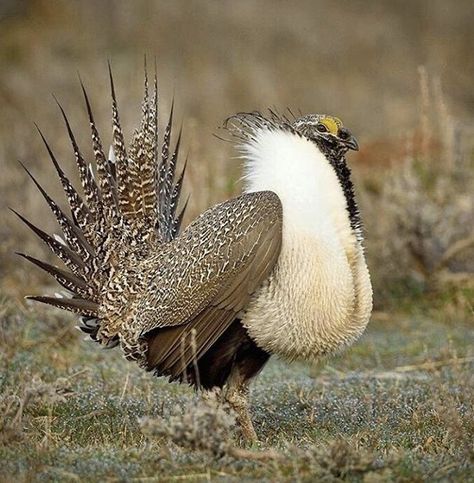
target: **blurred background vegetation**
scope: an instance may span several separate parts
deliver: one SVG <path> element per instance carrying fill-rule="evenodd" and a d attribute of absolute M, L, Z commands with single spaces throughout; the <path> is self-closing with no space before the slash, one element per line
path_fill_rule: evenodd
<path fill-rule="evenodd" d="M 254 478 L 260 481 L 463 481 L 472 478 L 474 461 L 474 332 L 473 317 L 474 283 L 474 55 L 474 3 L 470 0 L 300 0 L 291 2 L 280 0 L 159 0 L 0 0 L 0 452 L 2 481 L 129 480 L 134 477 L 158 482 L 160 475 L 193 480 Z M 238 111 L 290 108 L 295 111 L 327 113 L 339 116 L 356 135 L 362 150 L 349 156 L 365 226 L 367 251 L 375 292 L 375 313 L 365 335 L 354 347 L 316 371 L 272 361 L 253 387 L 253 412 L 263 446 L 279 452 L 278 463 L 260 464 L 247 454 L 246 462 L 220 454 L 202 459 L 203 443 L 229 449 L 231 429 L 225 425 L 210 435 L 200 427 L 208 424 L 208 412 L 197 411 L 191 390 L 155 379 L 122 359 L 119 351 L 101 351 L 80 341 L 71 316 L 45 307 L 25 305 L 23 295 L 57 290 L 51 280 L 14 255 L 15 249 L 46 258 L 42 245 L 7 209 L 11 206 L 51 233 L 59 230 L 40 196 L 16 160 L 22 160 L 56 199 L 63 199 L 60 186 L 33 123 L 38 122 L 68 174 L 77 181 L 71 149 L 52 92 L 66 109 L 83 150 L 90 155 L 89 130 L 78 80 L 78 71 L 88 89 L 105 145 L 111 134 L 107 58 L 112 62 L 124 131 L 131 133 L 139 118 L 145 53 L 151 64 L 156 56 L 161 96 L 161 121 L 166 121 L 174 95 L 178 126 L 184 124 L 184 154 L 190 153 L 185 190 L 192 195 L 187 222 L 211 204 L 239 193 L 240 164 L 231 145 L 214 137 L 224 118 Z M 159 435 L 150 440 L 136 418 L 159 416 Z M 183 443 L 175 434 L 180 427 L 204 438 Z M 177 408 L 197 417 L 188 429 L 189 420 L 166 416 Z"/>
<path fill-rule="evenodd" d="M 34 187 L 16 162 L 22 159 L 54 194 L 60 188 L 32 122 L 38 122 L 71 174 L 73 161 L 58 111 L 50 94 L 54 92 L 68 112 L 84 148 L 88 143 L 88 129 L 77 77 L 78 71 L 89 89 L 105 141 L 110 134 L 108 82 L 105 62 L 110 58 L 115 73 L 122 119 L 129 133 L 138 121 L 143 75 L 143 56 L 156 57 L 161 91 L 161 116 L 164 121 L 175 94 L 179 121 L 184 123 L 185 149 L 191 160 L 187 184 L 191 197 L 190 219 L 210 204 L 239 193 L 240 167 L 231 146 L 213 137 L 225 117 L 240 110 L 264 110 L 267 106 L 338 115 L 356 134 L 363 148 L 349 159 L 355 174 L 367 232 L 367 248 L 376 290 L 376 308 L 384 308 L 393 297 L 433 287 L 433 274 L 449 273 L 449 279 L 466 282 L 473 267 L 472 134 L 474 130 L 474 59 L 472 55 L 474 7 L 471 1 L 351 1 L 171 1 L 82 0 L 78 1 L 3 0 L 0 6 L 0 190 L 0 266 L 3 292 L 19 296 L 47 281 L 39 272 L 28 269 L 11 253 L 16 249 L 38 251 L 38 245 L 6 208 L 12 206 L 52 230 L 54 224 Z"/>

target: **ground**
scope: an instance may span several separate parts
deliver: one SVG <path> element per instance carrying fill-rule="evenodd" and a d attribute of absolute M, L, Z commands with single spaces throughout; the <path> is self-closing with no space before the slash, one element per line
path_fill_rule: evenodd
<path fill-rule="evenodd" d="M 212 0 L 136 1 L 2 0 L 0 8 L 0 481 L 340 481 L 474 481 L 474 231 L 474 121 L 472 0 L 416 2 L 411 0 L 334 2 L 329 0 L 216 2 Z M 364 223 L 365 244 L 374 290 L 375 312 L 364 336 L 351 349 L 312 368 L 272 360 L 252 387 L 252 413 L 261 444 L 243 447 L 230 417 L 221 409 L 199 400 L 191 389 L 159 380 L 123 359 L 118 350 L 107 351 L 81 339 L 74 318 L 55 310 L 23 303 L 25 294 L 55 293 L 50 279 L 13 255 L 16 250 L 57 263 L 9 210 L 11 206 L 51 234 L 59 231 L 35 187 L 16 161 L 21 159 L 63 208 L 65 199 L 33 122 L 39 123 L 67 174 L 78 181 L 71 150 L 60 115 L 50 94 L 54 93 L 68 114 L 84 155 L 91 161 L 89 133 L 77 72 L 87 86 L 105 147 L 110 143 L 110 100 L 106 59 L 113 67 L 121 118 L 128 141 L 137 122 L 142 89 L 144 53 L 150 70 L 156 56 L 160 89 L 160 120 L 163 127 L 175 93 L 176 133 L 183 120 L 182 160 L 190 153 L 184 189 L 191 197 L 184 225 L 210 206 L 240 193 L 241 167 L 231 144 L 220 141 L 222 121 L 237 111 L 276 109 L 334 114 L 356 135 L 362 149 L 349 158 Z"/>
<path fill-rule="evenodd" d="M 189 388 L 156 378 L 123 359 L 117 350 L 102 350 L 95 344 L 83 341 L 81 335 L 73 329 L 73 319 L 53 310 L 19 307 L 17 302 L 4 299 L 2 319 L 2 345 L 0 386 L 2 418 L 0 438 L 1 480 L 6 481 L 63 481 L 76 480 L 99 481 L 238 481 L 242 479 L 264 481 L 341 481 L 474 481 L 474 417 L 474 328 L 468 317 L 455 319 L 441 310 L 422 309 L 432 304 L 428 299 L 416 304 L 416 309 L 375 313 L 366 333 L 352 348 L 314 368 L 272 360 L 254 384 L 252 394 L 252 413 L 261 443 L 248 449 L 241 445 L 231 419 L 217 411 L 209 411 Z"/>

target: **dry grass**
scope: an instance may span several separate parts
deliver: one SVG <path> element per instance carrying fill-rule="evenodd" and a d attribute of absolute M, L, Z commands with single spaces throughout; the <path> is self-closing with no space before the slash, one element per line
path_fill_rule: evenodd
<path fill-rule="evenodd" d="M 234 112 L 274 106 L 337 114 L 356 133 L 364 150 L 351 160 L 357 175 L 371 173 L 372 189 L 383 190 L 386 161 L 401 165 L 404 155 L 406 135 L 423 131 L 427 140 L 437 139 L 434 132 L 425 134 L 432 127 L 417 115 L 417 68 L 421 64 L 442 77 L 457 119 L 469 139 L 473 116 L 471 80 L 474 70 L 469 48 L 473 34 L 469 20 L 473 8 L 470 0 L 459 0 L 455 9 L 435 0 L 428 6 L 422 2 L 378 2 L 376 7 L 365 2 L 300 1 L 297 8 L 285 2 L 261 1 L 223 2 L 178 0 L 174 2 L 138 0 L 132 4 L 122 0 L 99 3 L 88 0 L 79 2 L 24 0 L 4 3 L 0 8 L 1 29 L 0 64 L 0 159 L 2 170 L 0 181 L 0 265 L 3 289 L 15 295 L 22 286 L 22 293 L 48 281 L 35 272 L 26 273 L 12 253 L 17 247 L 39 254 L 36 241 L 22 229 L 6 207 L 13 206 L 35 220 L 46 218 L 41 198 L 17 164 L 18 158 L 27 164 L 53 194 L 61 198 L 59 186 L 32 122 L 39 122 L 69 174 L 72 170 L 72 155 L 59 114 L 49 94 L 54 93 L 65 106 L 83 148 L 90 156 L 86 119 L 77 79 L 78 70 L 89 89 L 105 143 L 110 135 L 106 58 L 112 59 L 125 131 L 131 132 L 139 114 L 143 54 L 157 56 L 161 89 L 162 119 L 166 119 L 174 90 L 176 94 L 178 122 L 184 120 L 184 152 L 189 152 L 190 160 L 186 191 L 191 193 L 190 219 L 212 203 L 238 193 L 240 170 L 231 147 L 211 136 L 223 119 Z M 380 220 L 380 213 L 363 210 L 372 239 L 372 220 Z M 45 229 L 55 229 L 51 217 L 43 221 Z M 266 13 L 273 11 L 275 22 Z"/>
<path fill-rule="evenodd" d="M 430 82 L 425 70 L 420 68 L 420 79 L 422 106 L 420 114 L 420 131 L 408 139 L 408 148 L 404 161 L 388 172 L 375 204 L 368 203 L 368 217 L 374 231 L 368 242 L 372 252 L 375 256 L 374 265 L 382 268 L 376 272 L 378 282 L 388 284 L 395 280 L 410 277 L 428 288 L 435 288 L 441 284 L 450 283 L 474 287 L 474 196 L 472 188 L 474 184 L 474 153 L 471 132 L 449 114 L 439 82 Z"/>
<path fill-rule="evenodd" d="M 121 358 L 119 351 L 105 351 L 80 340 L 68 317 L 56 317 L 54 311 L 23 310 L 11 301 L 5 301 L 8 309 L 2 316 L 0 398 L 0 457 L 3 463 L 0 473 L 1 479 L 44 480 L 164 479 L 182 478 L 197 481 L 209 478 L 303 481 L 409 481 L 431 479 L 467 480 L 474 469 L 473 427 L 474 387 L 473 326 L 462 322 L 455 325 L 394 313 L 390 321 L 374 320 L 363 340 L 341 357 L 326 361 L 324 368 L 310 370 L 273 361 L 253 386 L 252 410 L 261 445 L 251 448 L 242 448 L 233 429 L 233 419 L 220 407 L 199 401 L 189 388 L 156 379 Z M 51 320 L 64 329 L 63 337 L 74 343 L 63 344 L 45 320 Z"/>
<path fill-rule="evenodd" d="M 115 1 L 111 2 L 19 1 L 0 4 L 0 158 L 2 173 L 0 180 L 0 369 L 0 479 L 7 481 L 108 480 L 132 481 L 199 480 L 320 481 L 469 481 L 474 472 L 473 269 L 474 168 L 472 90 L 472 1 L 460 0 L 454 9 L 441 2 L 330 2 L 325 0 L 292 2 L 184 2 Z M 233 421 L 223 409 L 200 403 L 190 389 L 158 380 L 123 360 L 118 351 L 103 351 L 80 340 L 71 317 L 45 308 L 26 306 L 20 298 L 28 292 L 52 291 L 50 280 L 17 260 L 12 254 L 16 249 L 44 256 L 37 241 L 21 227 L 5 207 L 15 207 L 50 231 L 57 230 L 37 192 L 16 163 L 17 158 L 27 163 L 51 193 L 61 198 L 60 187 L 31 123 L 38 120 L 73 179 L 72 157 L 60 119 L 48 94 L 53 91 L 63 103 L 87 153 L 87 126 L 75 72 L 79 69 L 89 89 L 105 140 L 108 135 L 109 106 L 105 59 L 112 58 L 123 120 L 129 133 L 138 117 L 143 57 L 144 52 L 157 55 L 162 94 L 162 119 L 166 118 L 175 85 L 178 111 L 184 120 L 185 148 L 190 158 L 186 190 L 191 193 L 190 219 L 210 204 L 238 193 L 240 170 L 230 146 L 210 136 L 222 120 L 235 111 L 287 106 L 340 115 L 358 136 L 364 149 L 351 159 L 366 227 L 368 256 L 375 286 L 377 311 L 365 337 L 346 354 L 326 362 L 324 369 L 309 369 L 273 361 L 258 380 L 252 393 L 254 419 L 262 442 L 258 447 L 242 448 L 233 430 Z M 421 89 L 417 92 L 417 68 L 422 63 L 428 67 L 419 71 Z M 441 94 L 441 76 L 447 96 Z"/>

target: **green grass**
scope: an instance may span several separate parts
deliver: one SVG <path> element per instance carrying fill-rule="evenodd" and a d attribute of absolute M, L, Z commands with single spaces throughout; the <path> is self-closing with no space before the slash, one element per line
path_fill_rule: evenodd
<path fill-rule="evenodd" d="M 377 315 L 360 341 L 342 355 L 329 359 L 316 368 L 273 360 L 253 385 L 252 412 L 261 444 L 241 453 L 225 450 L 222 455 L 200 449 L 201 444 L 181 444 L 178 438 L 163 436 L 170 418 L 185 426 L 183 411 L 199 414 L 200 402 L 189 388 L 157 379 L 124 360 L 117 350 L 103 351 L 94 344 L 82 341 L 70 318 L 49 310 L 20 308 L 15 302 L 4 300 L 1 321 L 0 432 L 0 479 L 7 481 L 67 481 L 81 479 L 89 481 L 195 481 L 247 479 L 273 481 L 372 481 L 473 480 L 474 327 L 460 315 L 458 324 L 421 316 L 418 311 Z M 141 417 L 155 418 L 162 427 L 158 436 L 143 430 L 138 422 Z M 224 448 L 240 447 L 236 431 L 224 426 Z M 223 438 L 204 427 L 203 439 Z M 18 409 L 28 392 L 31 396 L 19 418 Z"/>

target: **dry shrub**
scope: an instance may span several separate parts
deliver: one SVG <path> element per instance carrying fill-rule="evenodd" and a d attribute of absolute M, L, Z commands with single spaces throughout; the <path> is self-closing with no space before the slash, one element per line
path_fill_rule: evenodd
<path fill-rule="evenodd" d="M 147 435 L 163 438 L 170 441 L 183 448 L 195 451 L 201 451 L 209 455 L 219 457 L 227 453 L 232 442 L 229 436 L 235 421 L 233 417 L 226 412 L 223 407 L 210 400 L 206 400 L 195 404 L 191 404 L 183 409 L 178 408 L 171 414 L 163 418 L 142 418 L 140 422 L 142 430 Z"/>
<path fill-rule="evenodd" d="M 376 283 L 380 286 L 392 284 L 396 280 L 412 278 L 426 286 L 431 287 L 448 282 L 472 282 L 474 270 L 474 157 L 472 153 L 472 145 L 468 144 L 469 134 L 448 112 L 439 81 L 431 81 L 422 67 L 420 73 L 421 99 L 421 113 L 419 127 L 407 140 L 406 158 L 387 173 L 377 203 L 367 203 L 367 218 L 370 231 L 369 250 L 373 259 Z"/>
<path fill-rule="evenodd" d="M 379 454 L 361 447 L 356 443 L 339 437 L 323 445 L 311 446 L 305 450 L 292 449 L 295 453 L 299 454 L 300 460 L 310 471 L 311 475 L 319 481 L 338 481 L 358 479 L 369 482 L 390 480 L 392 473 L 390 466 L 396 464 L 398 458 L 395 453 L 386 456 L 382 459 Z"/>
<path fill-rule="evenodd" d="M 272 449 L 264 450 L 256 452 L 236 446 L 232 434 L 235 427 L 235 418 L 226 404 L 211 396 L 191 402 L 183 408 L 176 408 L 172 413 L 159 418 L 141 418 L 140 425 L 143 433 L 149 436 L 161 438 L 166 442 L 171 442 L 184 450 L 201 452 L 211 458 L 220 458 L 227 456 L 239 460 L 249 460 L 263 462 L 285 459 L 282 454 Z"/>
<path fill-rule="evenodd" d="M 0 396 L 0 443 L 6 444 L 11 441 L 23 439 L 24 433 L 24 417 L 26 408 L 33 404 L 37 406 L 46 406 L 51 407 L 58 403 L 65 402 L 66 398 L 71 392 L 66 378 L 59 378 L 55 381 L 50 383 L 45 382 L 38 376 L 33 376 L 29 381 L 27 377 L 22 388 L 17 392 L 6 392 Z"/>

